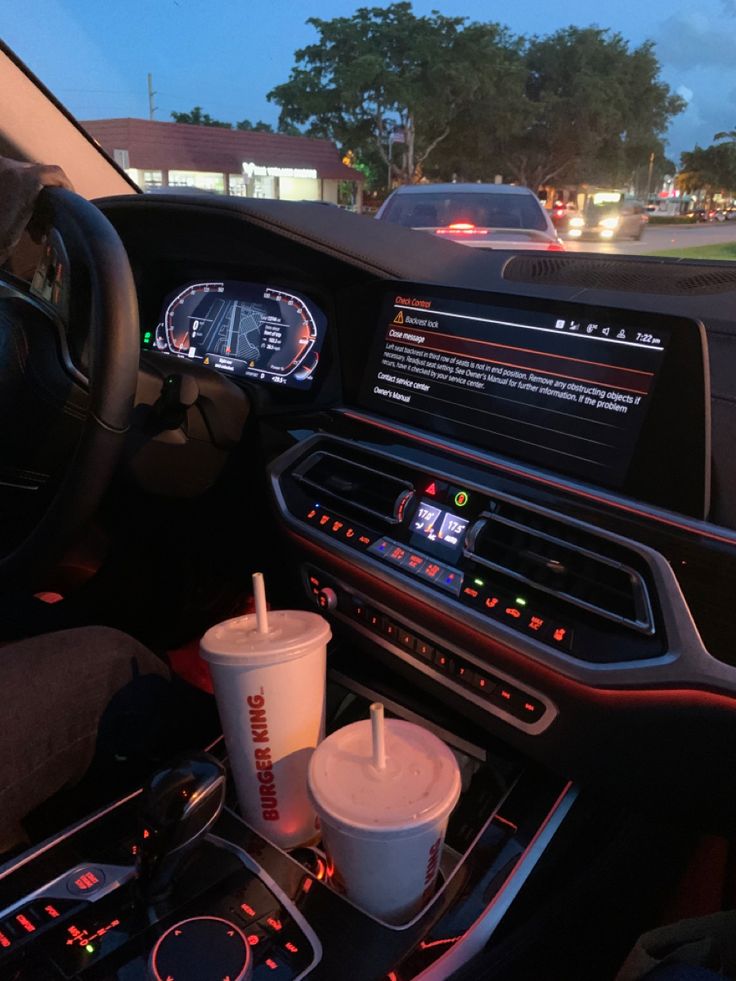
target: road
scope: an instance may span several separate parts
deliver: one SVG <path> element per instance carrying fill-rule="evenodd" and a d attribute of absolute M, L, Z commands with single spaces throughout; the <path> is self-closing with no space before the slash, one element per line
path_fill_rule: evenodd
<path fill-rule="evenodd" d="M 565 250 L 575 252 L 592 252 L 614 254 L 643 254 L 673 249 L 686 248 L 694 246 L 720 244 L 728 242 L 736 242 L 736 220 L 722 223 L 706 223 L 693 226 L 646 226 L 641 241 L 624 240 L 612 242 L 580 241 L 565 240 Z"/>

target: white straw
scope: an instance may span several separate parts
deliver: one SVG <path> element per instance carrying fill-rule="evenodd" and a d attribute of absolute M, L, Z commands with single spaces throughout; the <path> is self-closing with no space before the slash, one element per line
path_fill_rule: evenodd
<path fill-rule="evenodd" d="M 373 763 L 376 768 L 380 770 L 384 770 L 386 766 L 385 737 L 384 716 L 384 707 L 382 703 L 377 702 L 370 705 L 370 709 L 372 730 L 373 754 Z"/>
<path fill-rule="evenodd" d="M 252 576 L 252 580 L 258 633 L 263 634 L 268 633 L 269 628 L 265 584 L 263 574 L 259 572 L 255 572 Z"/>

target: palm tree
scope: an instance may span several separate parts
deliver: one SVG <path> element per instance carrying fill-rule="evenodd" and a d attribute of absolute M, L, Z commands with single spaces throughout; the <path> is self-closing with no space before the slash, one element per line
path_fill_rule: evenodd
<path fill-rule="evenodd" d="M 719 132 L 714 135 L 714 140 L 718 141 L 721 140 L 726 140 L 733 143 L 736 143 L 736 129 L 729 131 L 725 131 Z"/>

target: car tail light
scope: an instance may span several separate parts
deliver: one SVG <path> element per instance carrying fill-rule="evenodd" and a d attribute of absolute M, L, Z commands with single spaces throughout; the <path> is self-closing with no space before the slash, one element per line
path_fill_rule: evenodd
<path fill-rule="evenodd" d="M 445 227 L 435 229 L 435 234 L 440 235 L 469 236 L 486 235 L 488 230 L 482 227 L 478 227 L 471 223 L 465 222 L 457 222 Z"/>
<path fill-rule="evenodd" d="M 565 246 L 561 243 L 553 243 L 548 244 L 546 251 L 565 251 Z"/>

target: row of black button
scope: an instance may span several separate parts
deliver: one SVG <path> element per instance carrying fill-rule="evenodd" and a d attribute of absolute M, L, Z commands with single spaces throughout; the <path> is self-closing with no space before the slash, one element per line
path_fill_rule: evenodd
<path fill-rule="evenodd" d="M 457 682 L 485 698 L 490 704 L 527 723 L 534 723 L 544 714 L 545 705 L 542 700 L 506 683 L 471 664 L 457 655 L 431 643 L 404 626 L 391 617 L 385 615 L 356 598 L 351 598 L 346 606 L 352 617 L 376 633 L 383 636 L 397 646 L 425 663 L 431 665 L 433 669 Z"/>
<path fill-rule="evenodd" d="M 300 974 L 308 967 L 314 957 L 311 945 L 293 919 L 276 904 L 277 900 L 259 880 L 255 880 L 236 897 L 231 897 L 230 914 L 241 921 L 252 953 L 254 966 L 254 981 L 268 978 L 272 981 L 288 981 Z"/>
<path fill-rule="evenodd" d="M 374 542 L 375 536 L 372 532 L 344 517 L 318 504 L 308 506 L 304 513 L 304 519 L 311 525 L 332 538 L 343 542 L 362 551 L 368 549 Z"/>
<path fill-rule="evenodd" d="M 35 935 L 44 928 L 61 919 L 66 913 L 75 908 L 79 904 L 72 900 L 52 899 L 42 897 L 17 909 L 10 915 L 0 921 L 0 953 L 13 951 L 24 941 Z"/>
<path fill-rule="evenodd" d="M 459 596 L 462 602 L 485 615 L 514 629 L 559 650 L 568 651 L 572 648 L 573 630 L 570 624 L 550 616 L 546 612 L 530 607 L 528 600 L 518 594 L 514 595 L 495 588 L 484 580 L 467 583 L 462 587 Z"/>
<path fill-rule="evenodd" d="M 456 596 L 460 593 L 463 576 L 459 569 L 444 565 L 433 558 L 390 539 L 380 538 L 369 547 L 369 552 L 410 574 L 431 583 Z"/>

